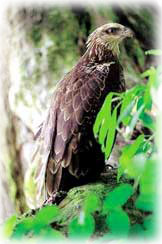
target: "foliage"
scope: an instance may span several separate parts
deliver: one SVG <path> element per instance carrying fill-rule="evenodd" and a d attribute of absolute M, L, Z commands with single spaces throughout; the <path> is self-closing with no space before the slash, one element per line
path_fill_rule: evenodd
<path fill-rule="evenodd" d="M 110 217 L 107 221 L 111 234 L 119 235 L 125 234 L 129 235 L 129 231 L 136 234 L 140 233 L 140 236 L 145 236 L 151 234 L 155 231 L 156 201 L 156 191 L 155 193 L 156 185 L 157 173 L 156 169 L 157 165 L 157 151 L 154 140 L 155 140 L 155 112 L 156 112 L 151 95 L 151 92 L 157 88 L 160 82 L 160 77 L 162 69 L 160 66 L 156 68 L 152 67 L 146 71 L 140 76 L 143 78 L 147 78 L 148 80 L 147 84 L 143 85 L 137 85 L 134 87 L 121 94 L 111 93 L 108 95 L 97 117 L 94 127 L 94 133 L 102 147 L 106 160 L 109 156 L 115 139 L 115 132 L 116 130 L 121 133 L 127 143 L 122 149 L 121 155 L 119 159 L 120 165 L 118 172 L 118 182 L 122 175 L 133 180 L 134 184 L 133 186 L 136 197 L 134 202 L 135 208 L 140 209 L 146 213 L 150 213 L 149 217 L 145 217 L 143 220 L 143 229 L 139 228 L 139 224 L 130 227 L 130 221 L 128 217 L 121 208 L 117 208 L 117 212 L 111 213 L 111 209 L 106 203 L 105 208 L 109 210 Z M 107 198 L 107 202 L 112 204 L 109 206 L 116 207 L 114 200 L 118 199 L 118 205 L 127 192 L 125 190 L 122 194 L 122 189 L 118 189 L 116 197 L 112 198 L 110 193 Z M 143 133 L 139 133 L 135 140 L 130 140 L 134 136 L 133 133 L 137 130 L 138 132 L 138 124 L 143 129 Z M 146 52 L 146 54 L 161 55 L 161 50 L 151 50 Z M 118 225 L 120 224 L 114 225 L 118 222 L 119 223 L 123 221 L 125 227 Z M 115 115 L 120 107 L 120 113 L 119 118 Z M 149 220 L 149 225 L 145 224 Z M 112 106 L 115 106 L 112 112 Z M 114 193 L 117 189 L 116 189 L 111 193 Z"/>
<path fill-rule="evenodd" d="M 112 92 L 108 95 L 96 119 L 94 127 L 94 133 L 96 137 L 101 145 L 102 150 L 105 154 L 105 159 L 109 158 L 116 135 L 116 130 L 124 137 L 126 144 L 121 151 L 121 155 L 119 159 L 120 163 L 117 176 L 118 184 L 101 202 L 97 195 L 90 195 L 86 198 L 83 206 L 80 210 L 79 215 L 74 218 L 68 225 L 68 231 L 66 234 L 70 239 L 79 238 L 86 240 L 92 238 L 96 230 L 96 223 L 95 214 L 100 210 L 101 214 L 105 219 L 105 223 L 107 230 L 98 240 L 135 236 L 146 237 L 151 236 L 155 233 L 156 211 L 156 182 L 157 150 L 154 143 L 155 129 L 154 104 L 151 95 L 152 90 L 158 86 L 159 82 L 159 75 L 161 72 L 161 67 L 156 68 L 152 67 L 142 74 L 140 78 L 149 79 L 145 85 L 138 85 L 120 94 Z M 9 219 L 5 224 L 4 228 L 6 236 L 11 238 L 18 239 L 30 237 L 43 238 L 43 239 L 50 238 L 64 239 L 65 237 L 60 230 L 57 230 L 57 217 L 61 209 L 55 206 L 47 206 L 37 211 L 34 215 L 19 219 L 14 216 Z M 141 211 L 142 215 L 142 221 L 133 223 L 129 214 L 128 208 Z M 135 130 L 138 130 L 138 125 L 144 128 L 143 133 L 140 132 L 138 136 L 133 140 Z M 126 177 L 130 183 L 121 183 L 121 177 Z M 155 50 L 146 53 L 149 54 L 160 54 Z"/>
<path fill-rule="evenodd" d="M 5 224 L 4 228 L 4 232 L 5 236 L 10 237 L 14 239 L 18 239 L 25 238 L 33 236 L 38 238 L 39 237 L 47 239 L 52 238 L 62 238 L 63 236 L 59 231 L 52 229 L 50 225 L 54 220 L 59 213 L 59 211 L 58 207 L 54 206 L 46 206 L 36 213 L 35 216 L 28 216 L 24 218 L 18 219 L 16 219 L 16 216 L 11 217 Z"/>
<path fill-rule="evenodd" d="M 132 157 L 136 152 L 136 151 L 142 143 L 143 150 L 148 146 L 154 145 L 149 141 L 153 138 L 155 129 L 154 116 L 153 118 L 152 111 L 153 107 L 152 104 L 151 91 L 157 83 L 161 70 L 160 68 L 154 69 L 156 68 L 152 67 L 146 71 L 142 74 L 142 78 L 149 77 L 146 85 L 137 85 L 123 93 L 119 94 L 112 92 L 108 95 L 97 117 L 96 121 L 94 125 L 94 133 L 99 142 L 102 146 L 102 149 L 105 154 L 105 158 L 108 158 L 110 154 L 114 141 L 116 133 L 115 134 L 116 128 L 119 133 L 123 133 L 121 127 L 121 122 L 126 128 L 124 132 L 124 136 L 126 140 L 130 139 L 136 126 L 139 121 L 142 126 L 147 128 L 151 131 L 150 134 L 145 136 L 143 135 L 136 139 L 134 146 L 133 145 L 126 147 L 125 152 L 128 158 Z M 120 107 L 120 116 L 117 117 L 118 110 Z M 115 106 L 113 110 L 113 112 L 111 108 Z M 115 104 L 117 101 L 117 105 Z"/>

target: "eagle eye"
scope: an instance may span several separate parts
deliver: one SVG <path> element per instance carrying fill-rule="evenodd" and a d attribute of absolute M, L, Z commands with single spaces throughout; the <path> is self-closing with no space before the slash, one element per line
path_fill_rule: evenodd
<path fill-rule="evenodd" d="M 105 32 L 108 34 L 111 34 L 112 32 L 112 34 L 117 32 L 118 30 L 118 28 L 114 27 L 110 27 L 112 28 L 108 28 Z"/>

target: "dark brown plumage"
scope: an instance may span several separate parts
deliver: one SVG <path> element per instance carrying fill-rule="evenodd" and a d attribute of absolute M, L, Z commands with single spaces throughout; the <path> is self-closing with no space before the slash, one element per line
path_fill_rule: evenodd
<path fill-rule="evenodd" d="M 104 166 L 104 156 L 101 151 L 100 146 L 96 141 L 93 134 L 93 126 L 96 116 L 100 109 L 108 93 L 112 91 L 121 92 L 125 90 L 125 84 L 123 76 L 123 70 L 118 60 L 118 45 L 122 39 L 131 35 L 131 31 L 121 25 L 113 23 L 102 26 L 92 33 L 89 38 L 87 44 L 87 50 L 76 65 L 58 84 L 54 92 L 47 118 L 41 126 L 37 135 L 39 144 L 34 157 L 38 159 L 36 173 L 36 180 L 38 187 L 38 200 L 45 189 L 45 199 L 51 198 L 55 199 L 55 193 L 59 190 L 67 190 L 74 186 L 94 180 L 101 172 Z"/>

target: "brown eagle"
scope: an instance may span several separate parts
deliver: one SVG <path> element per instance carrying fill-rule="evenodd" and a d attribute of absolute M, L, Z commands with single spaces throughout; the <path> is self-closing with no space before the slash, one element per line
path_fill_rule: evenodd
<path fill-rule="evenodd" d="M 119 48 L 119 44 L 124 38 L 132 36 L 132 32 L 127 28 L 120 24 L 114 23 L 108 23 L 96 29 L 89 37 L 87 43 L 87 49 L 84 55 L 80 58 L 78 62 L 72 69 L 57 85 L 53 95 L 50 108 L 47 117 L 37 133 L 38 146 L 34 158 L 39 155 L 37 163 L 37 168 L 35 174 L 38 193 L 37 196 L 38 200 L 43 193 L 45 199 L 49 202 L 54 202 L 57 192 L 61 190 L 66 191 L 75 186 L 94 181 L 104 168 L 104 156 L 93 134 L 93 126 L 96 117 L 106 97 L 109 92 L 123 92 L 125 89 L 125 83 L 123 75 L 123 69 L 118 60 Z"/>

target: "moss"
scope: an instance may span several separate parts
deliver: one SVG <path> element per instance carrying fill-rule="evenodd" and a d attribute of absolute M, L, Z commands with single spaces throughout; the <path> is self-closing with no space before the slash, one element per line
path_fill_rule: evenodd
<path fill-rule="evenodd" d="M 28 34 L 29 37 L 35 46 L 37 46 L 40 42 L 42 37 L 41 28 L 40 26 L 34 25 L 33 25 L 30 32 Z"/>
<path fill-rule="evenodd" d="M 86 198 L 89 194 L 93 193 L 97 194 L 97 196 L 103 200 L 104 196 L 113 188 L 110 186 L 106 186 L 105 184 L 99 183 L 95 183 L 97 184 L 90 184 L 74 188 L 69 191 L 67 197 L 61 202 L 59 206 L 61 209 L 61 213 L 58 219 L 57 220 L 60 225 L 67 225 L 74 217 L 78 215 L 83 206 L 84 202 Z"/>
<path fill-rule="evenodd" d="M 6 174 L 8 185 L 10 186 L 9 190 L 9 194 L 12 201 L 13 202 L 15 202 L 16 196 L 16 184 L 14 180 L 12 175 L 13 165 L 13 161 L 11 160 L 6 160 L 6 165 L 5 163 L 6 169 Z"/>

